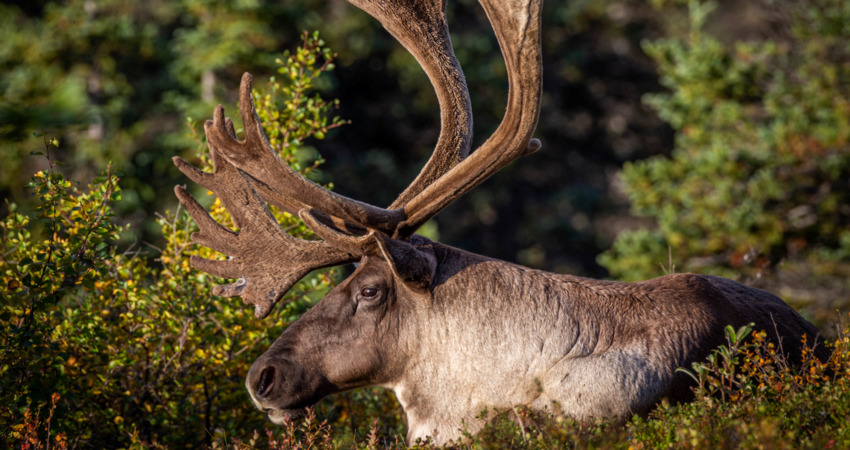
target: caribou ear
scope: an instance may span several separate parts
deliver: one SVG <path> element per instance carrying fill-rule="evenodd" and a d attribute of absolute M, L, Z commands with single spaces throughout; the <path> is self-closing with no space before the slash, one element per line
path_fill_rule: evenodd
<path fill-rule="evenodd" d="M 381 256 L 388 262 L 395 276 L 407 286 L 419 290 L 429 290 L 435 277 L 437 264 L 437 260 L 430 241 L 419 236 L 413 236 L 409 242 L 394 239 L 376 232 L 375 236 Z"/>

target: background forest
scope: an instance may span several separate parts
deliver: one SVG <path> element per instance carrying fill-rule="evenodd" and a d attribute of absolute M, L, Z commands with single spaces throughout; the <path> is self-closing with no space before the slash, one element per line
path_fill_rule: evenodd
<path fill-rule="evenodd" d="M 282 157 L 311 178 L 349 196 L 381 206 L 389 204 L 427 160 L 440 129 L 436 95 L 416 62 L 372 19 L 343 0 L 209 1 L 32 0 L 0 3 L 0 176 L 2 251 L 0 266 L 0 442 L 18 447 L 41 444 L 105 447 L 211 445 L 237 439 L 243 445 L 260 445 L 252 432 L 268 426 L 243 389 L 246 369 L 280 331 L 326 292 L 344 268 L 303 279 L 271 318 L 259 323 L 237 302 L 210 296 L 213 279 L 188 267 L 188 255 L 209 252 L 187 242 L 193 224 L 178 207 L 171 188 L 178 183 L 203 196 L 170 162 L 174 154 L 205 165 L 202 125 L 218 102 L 233 116 L 241 73 L 255 74 L 255 97 L 270 138 Z M 538 134 L 544 149 L 511 165 L 440 214 L 422 233 L 463 249 L 551 271 L 625 280 L 652 278 L 673 270 L 723 275 L 779 294 L 840 344 L 848 340 L 834 324 L 847 314 L 850 292 L 850 6 L 842 0 L 782 1 L 576 0 L 546 2 L 544 16 L 544 94 Z M 711 395 L 687 408 L 659 411 L 666 424 L 638 419 L 619 435 L 601 424 L 564 425 L 526 417 L 526 423 L 559 442 L 641 439 L 642 445 L 707 445 L 736 434 L 815 445 L 850 443 L 847 386 L 822 381 L 815 366 L 808 387 L 773 363 L 773 370 L 751 369 L 765 377 L 740 383 L 764 409 L 713 404 Z M 474 148 L 496 127 L 504 110 L 507 77 L 497 44 L 477 1 L 457 0 L 447 4 L 454 45 L 469 84 L 475 118 Z M 334 442 L 392 443 L 403 430 L 403 417 L 391 394 L 371 389 L 337 396 L 317 406 L 317 420 L 286 429 L 287 436 L 332 443 L 321 418 L 329 419 Z M 529 438 L 503 423 L 486 435 L 494 443 Z M 800 416 L 830 405 L 820 422 L 800 424 Z M 729 431 L 739 414 L 762 428 Z M 762 347 L 737 348 L 730 336 L 727 361 Z M 219 203 L 208 197 L 214 216 L 228 220 Z M 706 435 L 690 437 L 691 423 L 703 423 Z M 846 359 L 836 358 L 834 374 L 850 369 Z M 789 388 L 770 392 L 753 380 Z"/>

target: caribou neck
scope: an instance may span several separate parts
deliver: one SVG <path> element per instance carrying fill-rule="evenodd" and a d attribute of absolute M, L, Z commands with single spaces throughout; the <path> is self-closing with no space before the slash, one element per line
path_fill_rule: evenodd
<path fill-rule="evenodd" d="M 608 351 L 621 329 L 615 316 L 616 306 L 593 301 L 601 297 L 599 292 L 584 292 L 595 289 L 604 290 L 609 283 L 601 281 L 589 286 L 584 278 L 547 273 L 484 257 L 439 244 L 433 244 L 438 260 L 438 270 L 429 304 L 419 308 L 413 340 L 421 350 L 409 355 L 404 377 L 390 384 L 408 415 L 409 439 L 430 436 L 440 443 L 441 436 L 455 436 L 458 429 L 477 430 L 484 421 L 468 422 L 486 410 L 492 411 L 522 404 L 548 403 L 542 389 L 554 366 Z"/>

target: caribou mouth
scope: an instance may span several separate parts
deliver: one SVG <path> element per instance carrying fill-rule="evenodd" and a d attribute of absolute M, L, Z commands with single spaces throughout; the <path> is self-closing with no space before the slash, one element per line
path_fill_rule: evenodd
<path fill-rule="evenodd" d="M 298 409 L 272 409 L 266 410 L 268 416 L 270 420 L 274 423 L 278 425 L 283 425 L 287 417 L 290 420 L 296 420 L 306 415 L 306 408 L 300 408 Z"/>

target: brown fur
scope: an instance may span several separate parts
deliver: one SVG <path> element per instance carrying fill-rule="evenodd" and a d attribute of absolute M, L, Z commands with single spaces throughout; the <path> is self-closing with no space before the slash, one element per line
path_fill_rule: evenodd
<path fill-rule="evenodd" d="M 724 340 L 724 326 L 738 327 L 752 322 L 797 361 L 801 352 L 801 335 L 807 335 L 809 345 L 816 345 L 819 331 L 774 295 L 717 277 L 681 273 L 639 283 L 617 283 L 542 272 L 472 254 L 413 236 L 416 230 L 446 206 L 519 157 L 540 149 L 540 142 L 532 137 L 538 119 L 542 81 L 540 38 L 541 0 L 480 0 L 498 40 L 506 64 L 509 86 L 505 116 L 496 131 L 474 152 L 469 152 L 472 124 L 468 90 L 449 38 L 444 0 L 348 0 L 379 20 L 416 58 L 434 86 L 441 107 L 441 133 L 432 157 L 416 178 L 388 208 L 379 208 L 329 191 L 300 176 L 271 149 L 254 110 L 250 74 L 243 75 L 239 106 L 246 138 L 238 140 L 233 123 L 219 106 L 204 127 L 215 170 L 206 174 L 177 157 L 173 162 L 191 179 L 215 192 L 231 214 L 240 232 L 220 226 L 181 186 L 174 191 L 200 228 L 192 240 L 228 255 L 228 260 L 191 259 L 194 267 L 235 282 L 214 288 L 215 295 L 240 297 L 264 318 L 290 287 L 312 270 L 360 260 L 357 270 L 296 322 L 253 365 L 245 382 L 255 404 L 276 423 L 327 395 L 360 386 L 381 385 L 393 389 L 407 412 L 410 438 L 432 436 L 438 444 L 456 438 L 463 427 L 473 432 L 481 426 L 480 411 L 527 405 L 536 411 L 557 408 L 576 418 L 605 417 L 621 420 L 648 410 L 662 398 L 685 399 L 689 393 L 687 379 L 675 369 L 702 360 Z M 321 240 L 298 240 L 282 229 L 268 210 L 267 203 L 300 217 Z M 820 346 L 816 354 L 825 359 L 827 350 Z"/>
<path fill-rule="evenodd" d="M 257 406 L 273 413 L 302 407 L 329 393 L 376 384 L 394 389 L 408 414 L 409 438 L 431 436 L 440 444 L 456 437 L 463 426 L 473 431 L 484 422 L 477 418 L 481 411 L 525 405 L 542 411 L 556 406 L 575 418 L 603 417 L 624 421 L 634 413 L 645 413 L 664 397 L 676 401 L 690 399 L 690 379 L 675 370 L 701 360 L 724 341 L 724 327 L 753 323 L 786 351 L 791 361 L 799 361 L 802 335 L 806 333 L 810 347 L 818 345 L 819 331 L 774 295 L 718 277 L 680 273 L 638 283 L 609 282 L 543 272 L 468 253 L 417 237 L 414 244 L 393 243 L 408 250 L 382 253 L 403 257 L 399 261 L 375 255 L 366 257 L 354 273 L 287 330 L 252 367 L 246 384 Z M 280 380 L 316 380 L 313 384 L 282 383 L 263 395 L 256 394 L 259 375 L 271 365 Z M 379 301 L 362 302 L 356 296 L 364 286 L 376 286 L 382 293 Z M 405 275 L 409 269 L 420 275 L 427 264 L 433 264 L 433 281 L 423 286 L 422 279 L 411 280 Z M 825 347 L 818 346 L 815 353 L 825 359 Z"/>

